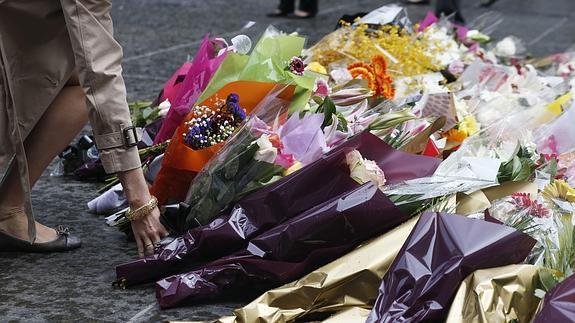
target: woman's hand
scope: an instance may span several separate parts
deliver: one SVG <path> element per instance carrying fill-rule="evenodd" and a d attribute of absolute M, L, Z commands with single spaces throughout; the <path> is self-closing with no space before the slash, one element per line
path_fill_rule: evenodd
<path fill-rule="evenodd" d="M 156 207 L 149 215 L 138 220 L 132 221 L 131 225 L 137 244 L 139 256 L 150 255 L 154 254 L 155 248 L 162 238 L 168 235 L 167 231 L 159 221 L 160 213 L 158 208 Z"/>
<path fill-rule="evenodd" d="M 160 223 L 160 213 L 157 207 L 147 216 L 131 222 L 133 232 L 137 243 L 139 256 L 141 257 L 154 254 L 155 245 L 164 237 L 168 235 L 168 233 L 164 226 Z M 118 173 L 118 176 L 123 187 L 131 209 L 136 209 L 149 202 L 152 198 L 142 172 L 141 168 Z"/>

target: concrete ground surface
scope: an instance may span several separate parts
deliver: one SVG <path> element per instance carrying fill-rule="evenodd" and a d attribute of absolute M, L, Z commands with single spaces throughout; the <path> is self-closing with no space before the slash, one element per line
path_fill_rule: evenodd
<path fill-rule="evenodd" d="M 86 203 L 97 195 L 96 190 L 102 184 L 77 182 L 70 179 L 49 177 L 47 173 L 34 189 L 34 204 L 38 219 L 51 226 L 66 224 L 83 239 L 84 247 L 71 253 L 43 255 L 0 254 L 0 321 L 48 322 L 116 322 L 120 321 L 151 322 L 174 320 L 209 321 L 231 313 L 232 309 L 242 305 L 247 300 L 238 300 L 233 303 L 214 303 L 162 311 L 156 305 L 153 289 L 148 285 L 121 291 L 112 287 L 114 266 L 136 256 L 135 244 L 127 242 L 124 235 L 106 226 L 102 218 L 86 213 Z M 239 33 L 257 36 L 269 23 L 287 32 L 296 31 L 309 37 L 308 44 L 312 44 L 332 30 L 341 15 L 374 9 L 392 1 L 360 0 L 339 0 L 321 1 L 321 12 L 315 19 L 305 20 L 274 19 L 265 17 L 265 13 L 273 9 L 277 2 L 268 0 L 212 0 L 208 1 L 190 0 L 115 0 L 113 12 L 116 36 L 124 47 L 124 72 L 130 100 L 150 99 L 155 97 L 163 83 L 186 58 L 194 54 L 203 35 L 209 33 L 229 38 Z M 492 36 L 499 37 L 511 34 L 523 38 L 532 54 L 541 55 L 563 51 L 575 44 L 575 2 L 571 0 L 500 0 L 489 9 L 501 13 L 504 19 Z M 463 13 L 469 23 L 488 10 L 478 7 L 479 0 L 463 0 Z M 413 21 L 419 21 L 431 7 L 427 5 L 409 5 L 408 10 Z M 258 23 L 247 31 L 241 30 L 250 20 Z"/>

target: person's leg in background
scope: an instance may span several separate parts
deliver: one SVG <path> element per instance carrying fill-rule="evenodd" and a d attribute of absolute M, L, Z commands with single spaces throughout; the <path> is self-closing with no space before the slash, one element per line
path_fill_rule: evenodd
<path fill-rule="evenodd" d="M 294 12 L 294 15 L 299 18 L 307 18 L 314 17 L 318 12 L 318 0 L 300 0 L 299 9 Z"/>
<path fill-rule="evenodd" d="M 273 12 L 268 14 L 269 17 L 282 17 L 294 12 L 295 8 L 295 0 L 281 0 L 279 5 L 277 9 Z"/>
<path fill-rule="evenodd" d="M 495 3 L 498 0 L 481 0 L 480 3 L 482 7 L 488 7 Z"/>
<path fill-rule="evenodd" d="M 448 16 L 454 13 L 454 18 L 455 22 L 462 24 L 465 22 L 463 17 L 461 13 L 460 4 L 460 0 L 436 0 L 435 14 L 439 17 L 443 14 L 443 15 Z"/>
<path fill-rule="evenodd" d="M 85 95 L 78 83 L 77 76 L 73 76 L 55 99 L 24 142 L 28 163 L 30 182 L 31 187 L 37 181 L 50 163 L 76 136 L 88 121 L 88 112 L 85 101 Z M 9 235 L 23 240 L 27 240 L 27 217 L 23 210 L 24 196 L 19 176 L 18 168 L 15 164 L 10 170 L 3 184 L 0 188 L 0 230 Z M 56 231 L 36 222 L 36 243 L 51 242 L 57 238 Z"/>

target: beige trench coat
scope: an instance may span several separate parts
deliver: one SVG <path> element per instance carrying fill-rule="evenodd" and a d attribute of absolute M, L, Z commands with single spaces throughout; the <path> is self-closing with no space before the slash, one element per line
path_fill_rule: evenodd
<path fill-rule="evenodd" d="M 75 68 L 78 72 L 80 83 L 86 95 L 90 119 L 103 165 L 108 173 L 128 170 L 141 167 L 136 147 L 128 147 L 126 141 L 134 141 L 132 131 L 121 131 L 131 124 L 121 66 L 122 48 L 114 38 L 110 13 L 111 2 L 107 0 L 0 0 L 0 176 L 8 170 L 9 164 L 18 163 L 21 179 L 27 199 L 26 208 L 29 219 L 29 235 L 32 241 L 35 236 L 30 196 L 30 189 L 26 155 L 24 151 L 23 142 L 70 77 Z"/>

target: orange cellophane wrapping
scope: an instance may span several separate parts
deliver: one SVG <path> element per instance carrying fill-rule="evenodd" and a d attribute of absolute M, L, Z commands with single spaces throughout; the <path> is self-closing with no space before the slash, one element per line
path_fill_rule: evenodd
<path fill-rule="evenodd" d="M 183 135 L 188 131 L 185 123 L 194 116 L 190 113 L 176 130 L 172 139 L 165 153 L 161 168 L 150 190 L 153 195 L 158 199 L 160 205 L 164 205 L 169 202 L 180 202 L 184 200 L 188 189 L 191 182 L 196 175 L 213 156 L 222 148 L 224 143 L 198 150 L 193 149 L 184 144 Z M 234 93 L 238 95 L 240 106 L 245 109 L 249 116 L 258 105 L 278 84 L 272 83 L 249 81 L 236 81 L 226 85 L 215 94 L 199 104 L 201 106 L 207 106 L 213 109 L 218 109 L 217 103 L 218 99 L 226 99 L 228 95 Z M 288 86 L 278 97 L 290 101 L 295 91 L 295 86 Z"/>

